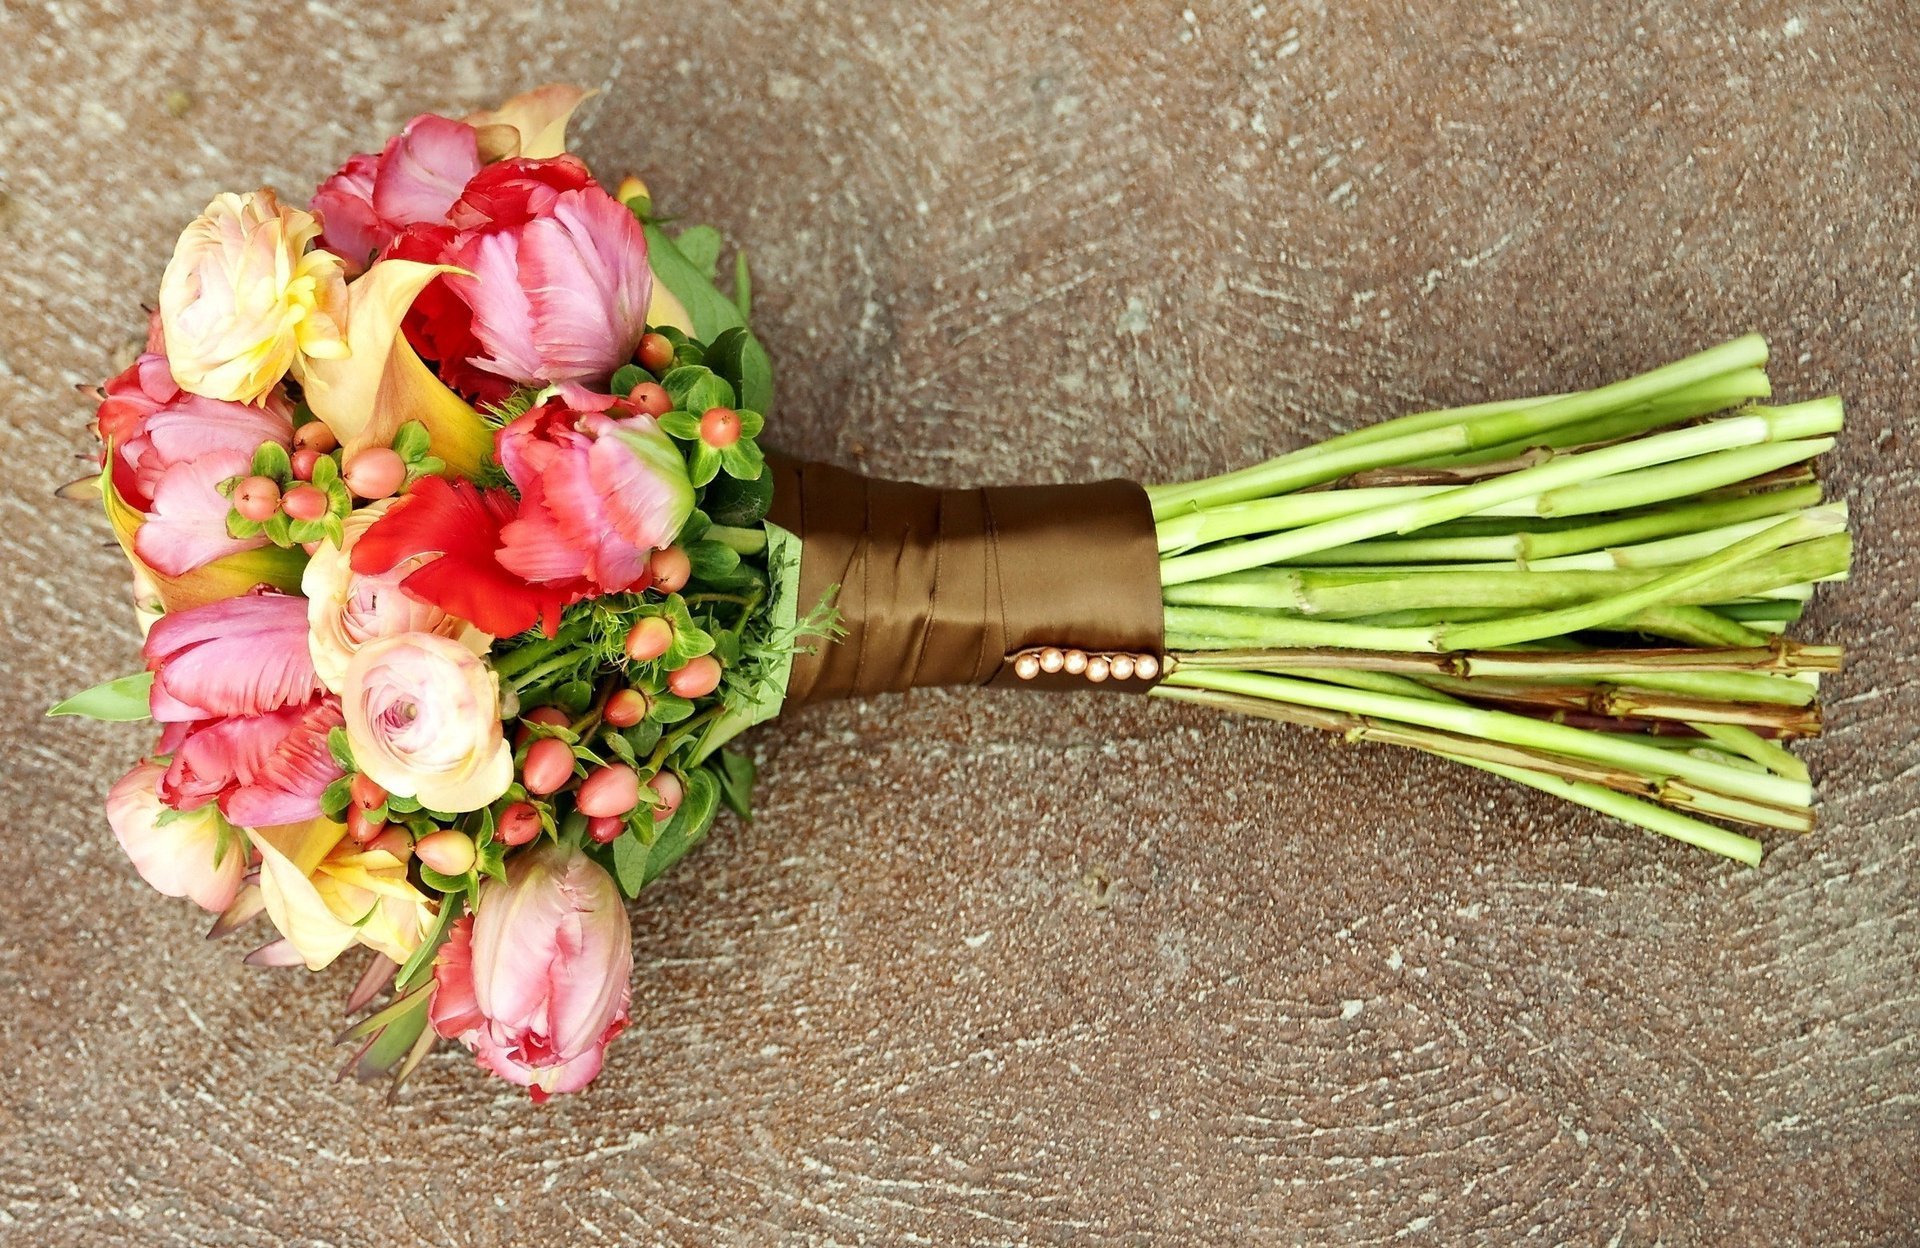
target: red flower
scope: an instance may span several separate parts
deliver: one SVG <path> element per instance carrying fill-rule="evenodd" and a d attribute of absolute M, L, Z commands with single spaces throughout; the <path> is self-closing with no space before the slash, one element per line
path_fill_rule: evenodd
<path fill-rule="evenodd" d="M 556 634 L 563 609 L 593 593 L 593 585 L 580 578 L 534 583 L 508 570 L 499 563 L 502 529 L 516 518 L 519 506 L 511 493 L 502 489 L 484 490 L 469 482 L 427 477 L 358 539 L 350 556 L 354 572 L 378 576 L 412 559 L 426 557 L 430 560 L 404 579 L 402 588 L 497 637 L 510 637 L 539 623 L 548 636 Z"/>

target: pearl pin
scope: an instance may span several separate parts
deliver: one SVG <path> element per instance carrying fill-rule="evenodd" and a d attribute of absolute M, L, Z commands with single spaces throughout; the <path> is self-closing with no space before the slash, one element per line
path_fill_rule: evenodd
<path fill-rule="evenodd" d="M 1078 649 L 1066 651 L 1063 657 L 1063 670 L 1072 675 L 1079 675 L 1088 671 L 1089 665 L 1088 655 Z"/>
<path fill-rule="evenodd" d="M 1142 680 L 1152 681 L 1159 675 L 1160 667 L 1158 659 L 1150 654 L 1142 654 L 1137 660 L 1134 666 L 1135 675 Z"/>
<path fill-rule="evenodd" d="M 1085 672 L 1086 679 L 1094 683 L 1101 683 L 1109 678 L 1111 664 L 1105 656 L 1094 656 L 1088 660 Z"/>
<path fill-rule="evenodd" d="M 1042 671 L 1042 660 L 1031 654 L 1022 654 L 1016 660 L 1014 666 L 1015 672 L 1020 680 L 1032 680 Z"/>
<path fill-rule="evenodd" d="M 1065 664 L 1065 654 L 1057 647 L 1046 647 L 1039 652 L 1038 659 L 1040 670 L 1050 674 L 1059 673 Z"/>
<path fill-rule="evenodd" d="M 1127 654 L 1119 654 L 1111 658 L 1110 669 L 1113 678 L 1119 680 L 1127 680 L 1133 677 L 1137 669 L 1136 660 L 1134 656 Z"/>

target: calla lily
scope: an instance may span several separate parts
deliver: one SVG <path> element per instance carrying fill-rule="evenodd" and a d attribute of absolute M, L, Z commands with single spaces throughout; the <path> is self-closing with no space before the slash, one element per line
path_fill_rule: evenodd
<path fill-rule="evenodd" d="M 510 98 L 495 109 L 475 112 L 463 119 L 479 133 L 482 158 L 490 161 L 515 157 L 537 159 L 559 156 L 566 151 L 566 127 L 580 104 L 598 92 L 558 83 L 548 84 Z"/>
<path fill-rule="evenodd" d="M 178 576 L 163 575 L 146 563 L 136 551 L 135 536 L 146 517 L 124 499 L 112 480 L 111 467 L 113 455 L 111 446 L 107 457 L 109 465 L 100 478 L 100 491 L 114 536 L 133 565 L 136 585 L 142 590 L 143 600 L 156 600 L 165 612 L 180 611 L 235 597 L 263 584 L 297 594 L 307 557 L 299 550 L 267 546 L 223 557 Z"/>
<path fill-rule="evenodd" d="M 649 264 L 652 275 L 651 293 L 645 319 L 647 325 L 654 328 L 671 327 L 693 338 L 698 336 L 691 316 L 680 299 L 671 291 Z M 644 181 L 635 175 L 629 174 L 621 181 L 615 197 L 629 207 L 635 199 L 652 199 Z"/>
<path fill-rule="evenodd" d="M 405 861 L 381 849 L 362 849 L 346 838 L 344 826 L 324 818 L 305 823 L 247 830 L 261 857 L 260 885 L 268 917 L 310 970 L 323 969 L 354 944 L 362 944 L 402 964 L 413 954 L 435 915 L 426 898 L 408 882 Z"/>
<path fill-rule="evenodd" d="M 456 475 L 475 476 L 492 448 L 492 432 L 476 412 L 428 369 L 400 332 L 401 323 L 416 296 L 438 275 L 459 271 L 446 266 L 391 259 L 378 262 L 349 287 L 346 358 L 310 361 L 305 374 L 304 394 L 309 407 L 340 439 L 349 457 L 362 449 L 389 445 L 402 424 L 419 420 L 428 430 L 432 450 Z"/>

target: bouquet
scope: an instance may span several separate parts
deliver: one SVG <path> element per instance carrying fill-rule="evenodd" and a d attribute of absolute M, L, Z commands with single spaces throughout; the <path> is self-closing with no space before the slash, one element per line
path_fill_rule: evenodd
<path fill-rule="evenodd" d="M 246 961 L 319 970 L 357 949 L 366 966 L 348 1001 L 352 1072 L 402 1078 L 444 1037 L 538 1100 L 587 1085 L 629 1017 L 629 899 L 700 844 L 724 808 L 747 817 L 755 770 L 735 738 L 794 704 L 930 686 L 990 684 L 1145 694 L 1433 752 L 1751 865 L 1765 836 L 1812 826 L 1810 775 L 1787 747 L 1819 730 L 1818 685 L 1841 651 L 1787 638 L 1818 584 L 1847 574 L 1846 509 L 1824 502 L 1812 466 L 1842 426 L 1837 399 L 1770 406 L 1766 343 L 1748 336 L 1598 389 L 1403 416 L 1225 475 L 1188 483 L 944 489 L 878 480 L 768 452 L 774 371 L 751 327 L 751 274 L 738 253 L 722 293 L 717 233 L 666 225 L 635 178 L 610 191 L 564 148 L 579 90 L 550 85 L 461 120 L 427 114 L 322 182 L 303 210 L 267 190 L 217 196 L 178 238 L 139 359 L 95 393 L 100 472 L 64 492 L 99 498 L 132 570 L 145 667 L 64 701 L 53 712 L 158 724 L 157 740 L 106 797 L 111 829 L 144 880 L 215 914 L 218 935 L 266 918 L 273 932 Z"/>

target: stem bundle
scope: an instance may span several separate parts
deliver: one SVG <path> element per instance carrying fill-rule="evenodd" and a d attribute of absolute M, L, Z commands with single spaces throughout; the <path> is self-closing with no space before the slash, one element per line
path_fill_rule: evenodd
<path fill-rule="evenodd" d="M 1781 743 L 1819 732 L 1818 676 L 1839 669 L 1840 649 L 1795 643 L 1783 636 L 1822 581 L 1845 579 L 1852 554 L 1845 505 L 1825 503 L 1811 467 L 1843 425 L 1839 399 L 1769 407 L 1765 341 L 1753 335 L 1596 390 L 1407 415 L 1218 478 L 1149 488 L 1159 537 L 1169 667 L 1156 695 L 1416 748 L 1477 767 L 1752 865 L 1762 844 L 1720 823 L 1805 832 L 1813 823 L 1808 772 Z"/>

